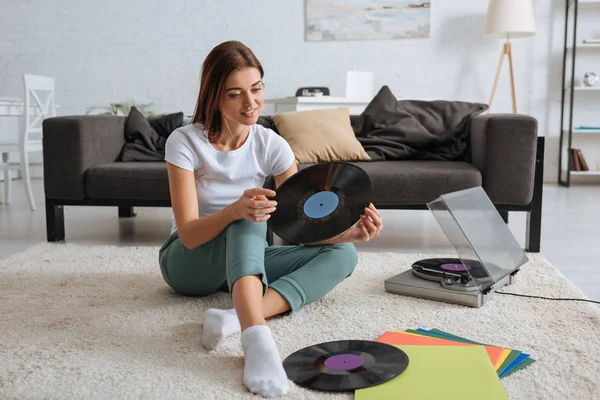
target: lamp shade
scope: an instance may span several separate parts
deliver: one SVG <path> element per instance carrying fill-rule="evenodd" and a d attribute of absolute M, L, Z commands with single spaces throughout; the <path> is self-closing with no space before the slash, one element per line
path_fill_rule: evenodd
<path fill-rule="evenodd" d="M 532 4 L 531 0 L 490 0 L 487 13 L 485 29 L 485 34 L 489 36 L 501 37 L 505 38 L 510 37 L 514 38 L 531 36 L 535 34 L 535 21 Z"/>

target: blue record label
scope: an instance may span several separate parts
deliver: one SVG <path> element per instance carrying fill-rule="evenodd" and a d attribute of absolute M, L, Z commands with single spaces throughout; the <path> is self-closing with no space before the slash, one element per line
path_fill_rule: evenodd
<path fill-rule="evenodd" d="M 304 212 L 306 216 L 316 219 L 322 218 L 331 214 L 338 207 L 339 201 L 339 197 L 334 192 L 328 191 L 321 191 L 314 194 L 307 199 L 304 205 Z"/>

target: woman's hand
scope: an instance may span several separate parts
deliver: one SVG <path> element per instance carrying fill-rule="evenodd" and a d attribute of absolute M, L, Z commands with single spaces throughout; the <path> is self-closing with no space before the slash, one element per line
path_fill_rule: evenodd
<path fill-rule="evenodd" d="M 356 224 L 343 234 L 342 238 L 344 241 L 355 242 L 366 242 L 378 236 L 379 233 L 383 227 L 382 216 L 371 202 L 360 217 L 360 219 Z"/>
<path fill-rule="evenodd" d="M 245 191 L 239 199 L 230 205 L 230 208 L 233 214 L 234 220 L 245 219 L 255 222 L 262 222 L 267 221 L 270 217 L 270 213 L 274 212 L 276 208 L 276 201 L 267 199 L 267 196 L 272 197 L 276 195 L 275 191 L 264 188 L 253 188 Z"/>

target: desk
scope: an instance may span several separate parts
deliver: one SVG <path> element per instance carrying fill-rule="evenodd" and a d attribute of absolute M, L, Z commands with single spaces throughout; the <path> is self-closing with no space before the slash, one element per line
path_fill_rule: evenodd
<path fill-rule="evenodd" d="M 342 97 L 322 96 L 316 97 L 289 97 L 273 99 L 265 99 L 265 104 L 274 104 L 275 108 L 274 114 L 284 112 L 299 111 L 321 109 L 342 108 L 349 108 L 350 115 L 359 115 L 369 103 L 372 99 L 355 99 Z"/>
<path fill-rule="evenodd" d="M 14 123 L 16 125 L 10 127 L 6 118 L 7 116 L 12 122 L 14 117 L 23 117 L 24 102 L 19 98 L 0 97 L 0 117 L 5 117 L 0 119 L 2 121 L 0 125 L 0 142 L 17 142 L 19 137 L 19 132 L 22 126 L 21 118 L 16 119 Z M 9 133 L 13 131 L 13 134 Z"/>
<path fill-rule="evenodd" d="M 24 125 L 24 102 L 22 98 L 4 97 L 0 97 L 0 142 L 7 142 L 14 143 L 19 141 L 19 134 Z M 32 116 L 35 116 L 39 114 L 40 109 L 34 101 L 30 107 Z M 18 159 L 18 154 L 11 155 L 11 159 Z M 61 106 L 55 104 L 54 107 L 55 110 Z M 9 119 L 13 123 L 9 124 Z M 36 163 L 33 159 L 31 163 Z"/>
<path fill-rule="evenodd" d="M 24 106 L 24 101 L 20 98 L 0 97 L 0 116 L 23 116 Z M 32 115 L 36 115 L 39 109 L 39 107 L 33 102 L 31 105 Z M 55 104 L 54 107 L 55 110 L 61 106 Z"/>
<path fill-rule="evenodd" d="M 0 97 L 0 117 L 23 117 L 24 115 L 24 101 L 20 98 L 4 97 Z M 0 141 L 7 141 L 6 133 L 10 131 L 19 132 L 22 128 L 21 124 L 24 122 L 19 118 L 18 121 L 19 126 L 14 129 L 7 129 L 6 120 L 3 119 L 3 123 L 0 130 Z M 40 108 L 34 103 L 30 105 L 31 111 L 31 116 L 35 116 L 38 115 Z M 61 106 L 54 104 L 54 114 L 56 114 L 56 109 Z"/>
<path fill-rule="evenodd" d="M 23 111 L 24 103 L 20 98 L 16 98 L 0 97 L 0 116 L 19 116 L 23 115 Z"/>
<path fill-rule="evenodd" d="M 24 102 L 22 98 L 4 97 L 0 97 L 0 142 L 9 143 L 18 143 L 20 136 L 20 132 L 24 125 Z M 42 160 L 42 155 L 39 153 L 30 155 L 29 162 L 32 177 L 43 177 Z M 20 155 L 17 151 L 9 155 L 10 164 L 19 165 L 20 159 Z M 39 115 L 40 109 L 35 102 L 31 102 L 31 116 Z M 56 109 L 61 106 L 54 104 L 54 114 L 56 114 Z M 0 155 L 0 164 L 4 162 L 2 155 Z M 35 140 L 42 134 L 36 134 Z"/>

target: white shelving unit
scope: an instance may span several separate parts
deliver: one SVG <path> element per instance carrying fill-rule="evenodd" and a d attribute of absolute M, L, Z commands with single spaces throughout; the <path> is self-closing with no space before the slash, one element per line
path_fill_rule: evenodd
<path fill-rule="evenodd" d="M 572 133 L 585 133 L 596 134 L 600 133 L 600 129 L 582 129 L 574 128 L 572 131 Z"/>
<path fill-rule="evenodd" d="M 578 50 L 585 49 L 589 49 L 600 48 L 600 43 L 582 43 L 584 42 L 577 44 L 577 48 Z M 568 46 L 566 50 L 571 51 L 573 47 L 572 46 Z"/>
<path fill-rule="evenodd" d="M 584 43 L 586 39 L 600 39 L 596 26 L 600 15 L 600 0 L 565 0 L 565 28 L 563 62 L 563 74 L 561 108 L 561 122 L 559 152 L 559 184 L 563 186 L 570 186 L 572 176 L 600 177 L 600 82 L 590 87 L 583 85 L 583 72 L 595 72 L 600 78 L 600 43 Z M 571 169 L 574 164 L 573 149 L 580 149 L 584 157 L 589 171 L 575 171 Z M 586 126 L 599 129 L 581 129 L 580 126 Z M 587 111 L 587 121 L 584 115 Z"/>
<path fill-rule="evenodd" d="M 577 2 L 577 0 L 570 0 L 569 3 L 569 8 L 571 8 L 575 5 L 576 1 L 578 4 L 579 6 L 583 6 L 590 5 L 600 4 L 600 1 L 596 0 L 580 0 Z"/>
<path fill-rule="evenodd" d="M 576 86 L 575 85 L 574 90 L 579 91 L 600 91 L 600 87 L 595 86 L 593 87 Z"/>
<path fill-rule="evenodd" d="M 600 171 L 595 170 L 592 170 L 588 171 L 571 171 L 572 176 L 573 175 L 586 176 L 600 176 Z"/>

